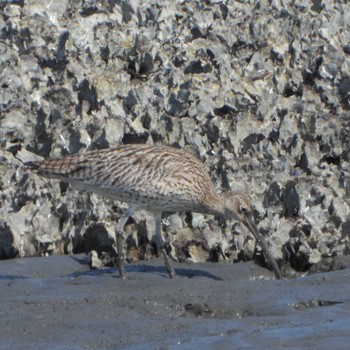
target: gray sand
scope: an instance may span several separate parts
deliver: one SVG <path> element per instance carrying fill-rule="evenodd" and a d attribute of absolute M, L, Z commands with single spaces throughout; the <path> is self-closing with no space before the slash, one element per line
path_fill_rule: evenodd
<path fill-rule="evenodd" d="M 126 265 L 127 279 L 119 279 L 114 269 L 91 271 L 85 263 L 85 255 L 7 260 L 0 261 L 1 316 L 0 321 L 0 349 L 181 349 L 284 348 L 347 349 L 350 339 L 350 295 L 349 290 L 350 258 L 341 258 L 345 269 L 333 272 L 310 275 L 287 280 L 274 280 L 272 272 L 251 263 L 225 264 L 214 263 L 196 264 L 173 264 L 179 276 L 171 281 L 168 277 L 160 259 Z"/>

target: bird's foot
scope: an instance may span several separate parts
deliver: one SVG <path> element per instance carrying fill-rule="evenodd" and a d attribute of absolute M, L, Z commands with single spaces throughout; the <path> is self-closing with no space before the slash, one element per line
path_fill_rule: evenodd
<path fill-rule="evenodd" d="M 161 249 L 161 253 L 165 264 L 165 266 L 170 278 L 174 278 L 176 275 L 175 271 L 171 265 L 169 258 L 166 251 L 164 247 Z"/>

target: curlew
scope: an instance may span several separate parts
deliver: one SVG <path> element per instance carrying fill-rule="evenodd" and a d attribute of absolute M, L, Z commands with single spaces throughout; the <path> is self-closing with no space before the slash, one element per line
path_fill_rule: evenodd
<path fill-rule="evenodd" d="M 207 170 L 203 163 L 193 156 L 181 150 L 166 146 L 153 146 L 140 144 L 122 145 L 116 148 L 90 151 L 83 154 L 66 156 L 56 159 L 49 159 L 28 164 L 40 175 L 49 178 L 58 179 L 71 184 L 81 190 L 92 192 L 124 202 L 128 203 L 128 208 L 118 222 L 116 226 L 116 246 L 118 261 L 119 276 L 124 278 L 123 230 L 128 218 L 137 210 L 144 209 L 153 213 L 155 220 L 155 241 L 164 261 L 166 269 L 170 277 L 176 276 L 172 267 L 165 249 L 165 242 L 162 237 L 161 230 L 162 212 L 169 212 L 190 211 L 235 219 L 240 221 L 248 228 L 260 245 L 275 274 L 276 278 L 283 278 L 276 262 L 269 251 L 266 242 L 259 232 L 252 218 L 253 207 L 250 199 L 245 193 L 228 191 L 219 193 L 215 191 Z"/>

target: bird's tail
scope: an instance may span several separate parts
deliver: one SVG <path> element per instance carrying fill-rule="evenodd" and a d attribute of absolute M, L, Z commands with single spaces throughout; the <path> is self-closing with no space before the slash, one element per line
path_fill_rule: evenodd
<path fill-rule="evenodd" d="M 37 171 L 40 166 L 40 162 L 38 161 L 29 161 L 21 163 L 29 170 L 33 171 Z"/>

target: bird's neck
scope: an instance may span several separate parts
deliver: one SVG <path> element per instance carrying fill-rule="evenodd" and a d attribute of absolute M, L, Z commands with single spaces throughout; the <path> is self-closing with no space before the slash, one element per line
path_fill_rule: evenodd
<path fill-rule="evenodd" d="M 225 199 L 223 195 L 223 193 L 219 193 L 213 192 L 209 194 L 208 194 L 204 202 L 204 207 L 202 212 L 208 214 L 219 216 L 224 216 L 225 214 Z"/>

